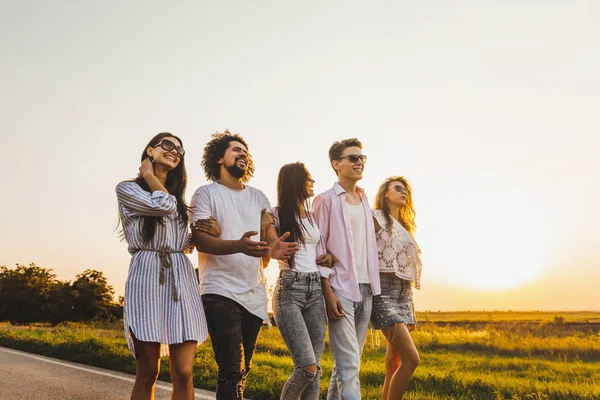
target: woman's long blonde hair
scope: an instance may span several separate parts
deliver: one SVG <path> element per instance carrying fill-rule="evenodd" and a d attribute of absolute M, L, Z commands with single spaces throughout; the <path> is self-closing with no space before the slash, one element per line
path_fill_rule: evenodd
<path fill-rule="evenodd" d="M 387 200 L 385 196 L 390 187 L 390 184 L 395 181 L 401 182 L 405 186 L 407 193 L 407 199 L 404 206 L 400 208 L 398 216 L 395 216 L 404 228 L 412 235 L 416 229 L 416 225 L 415 221 L 416 217 L 416 213 L 413 206 L 412 195 L 412 189 L 406 178 L 402 176 L 393 176 L 386 179 L 380 186 L 375 199 L 374 208 L 384 211 L 384 216 L 386 220 L 386 229 L 391 233 L 393 222 Z"/>

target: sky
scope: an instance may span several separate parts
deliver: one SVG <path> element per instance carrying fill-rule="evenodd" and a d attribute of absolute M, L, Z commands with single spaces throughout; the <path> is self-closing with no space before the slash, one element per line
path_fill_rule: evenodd
<path fill-rule="evenodd" d="M 592 1 L 319 1 L 108 1 L 68 0 L 57 2 L 20 0 L 0 2 L 0 133 L 4 147 L 0 168 L 4 187 L 0 201 L 0 265 L 35 264 L 52 269 L 59 279 L 70 280 L 87 268 L 102 270 L 119 295 L 123 294 L 130 257 L 117 235 L 116 183 L 136 176 L 143 147 L 155 133 L 169 131 L 183 138 L 188 174 L 188 202 L 197 187 L 207 183 L 200 165 L 202 151 L 211 134 L 228 128 L 247 139 L 257 170 L 250 184 L 264 191 L 275 206 L 277 170 L 287 162 L 303 161 L 316 181 L 315 192 L 325 191 L 336 181 L 326 153 L 333 141 L 357 136 L 368 159 L 361 185 L 372 200 L 380 183 L 388 176 L 403 175 L 411 182 L 417 214 L 417 240 L 423 252 L 422 289 L 415 294 L 416 310 L 600 310 L 600 234 L 600 118 L 600 3 Z M 274 263 L 267 268 L 269 283 L 274 285 L 278 271 Z M 197 266 L 196 253 L 189 258 Z"/>

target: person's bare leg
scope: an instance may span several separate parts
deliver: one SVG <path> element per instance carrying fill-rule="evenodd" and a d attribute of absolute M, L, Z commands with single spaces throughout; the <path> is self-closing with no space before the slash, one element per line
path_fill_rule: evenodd
<path fill-rule="evenodd" d="M 393 375 L 390 381 L 387 400 L 393 400 L 402 399 L 411 378 L 420 361 L 420 357 L 405 323 L 398 323 L 382 330 L 382 331 L 399 356 L 400 360 L 400 366 Z"/>
<path fill-rule="evenodd" d="M 382 391 L 382 400 L 387 400 L 388 398 L 389 388 L 392 377 L 398 368 L 400 364 L 400 360 L 399 356 L 392 345 L 388 342 L 386 342 L 385 368 L 385 376 L 384 383 Z"/>
<path fill-rule="evenodd" d="M 172 400 L 194 400 L 193 374 L 192 374 L 194 361 L 197 345 L 197 341 L 186 341 L 185 343 L 169 345 L 170 357 L 170 372 L 171 380 L 173 385 Z"/>
<path fill-rule="evenodd" d="M 130 331 L 133 340 L 136 358 L 136 376 L 131 396 L 131 400 L 154 400 L 154 390 L 159 371 L 160 359 L 160 343 L 139 341 Z"/>

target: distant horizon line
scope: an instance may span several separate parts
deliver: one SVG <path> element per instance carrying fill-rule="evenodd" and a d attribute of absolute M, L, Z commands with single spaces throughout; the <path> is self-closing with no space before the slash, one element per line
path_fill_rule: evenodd
<path fill-rule="evenodd" d="M 574 312 L 582 313 L 583 312 L 596 313 L 600 313 L 600 309 L 596 310 L 577 310 L 573 309 L 563 310 L 533 310 L 535 309 L 527 310 L 515 310 L 511 309 L 505 310 L 497 310 L 499 309 L 491 310 L 471 310 L 458 309 L 454 310 L 414 310 L 417 312 L 429 312 L 433 313 L 440 312 L 496 312 L 519 313 L 533 312 L 542 313 L 569 312 L 573 313 Z"/>

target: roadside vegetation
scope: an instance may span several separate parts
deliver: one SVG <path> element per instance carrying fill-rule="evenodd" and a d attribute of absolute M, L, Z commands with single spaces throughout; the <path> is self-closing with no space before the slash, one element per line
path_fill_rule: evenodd
<path fill-rule="evenodd" d="M 429 312 L 417 314 L 420 322 L 413 336 L 421 355 L 421 362 L 410 385 L 406 399 L 464 399 L 517 400 L 600 399 L 600 313 L 566 313 L 466 312 L 458 313 Z M 56 325 L 44 324 L 16 325 L 0 322 L 0 345 L 67 360 L 134 374 L 136 364 L 127 349 L 121 321 L 87 323 L 68 322 Z M 254 399 L 278 399 L 281 388 L 292 368 L 292 361 L 277 329 L 264 327 L 259 337 L 247 390 L 247 397 Z M 385 340 L 379 332 L 370 330 L 365 347 L 361 370 L 362 399 L 378 399 L 383 381 Z M 209 341 L 198 347 L 195 363 L 194 382 L 196 387 L 211 390 L 216 388 L 216 366 Z M 322 399 L 325 397 L 332 365 L 330 354 L 327 347 L 323 360 Z M 168 358 L 161 363 L 160 379 L 169 381 Z"/>

